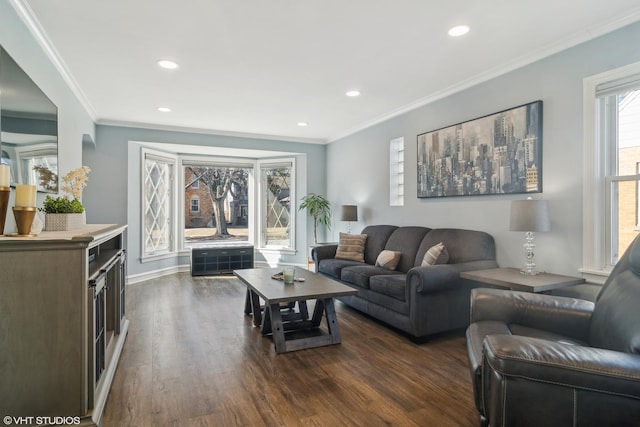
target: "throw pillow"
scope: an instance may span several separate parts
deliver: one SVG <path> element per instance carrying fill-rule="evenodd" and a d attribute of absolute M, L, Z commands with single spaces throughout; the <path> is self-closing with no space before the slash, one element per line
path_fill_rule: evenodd
<path fill-rule="evenodd" d="M 339 242 L 335 257 L 337 259 L 343 259 L 364 262 L 364 252 L 367 235 L 365 234 L 349 234 L 340 232 L 339 235 Z"/>
<path fill-rule="evenodd" d="M 377 258 L 376 262 L 376 266 L 378 266 L 390 270 L 395 270 L 399 262 L 401 256 L 401 252 L 388 250 L 383 250 Z"/>
<path fill-rule="evenodd" d="M 449 259 L 449 255 L 444 244 L 441 242 L 428 249 L 424 256 L 422 261 L 421 266 L 425 266 L 439 264 L 446 264 Z"/>

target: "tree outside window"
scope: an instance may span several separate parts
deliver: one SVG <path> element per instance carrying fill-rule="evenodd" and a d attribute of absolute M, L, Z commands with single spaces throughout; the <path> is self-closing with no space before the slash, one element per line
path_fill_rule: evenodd
<path fill-rule="evenodd" d="M 210 165 L 212 166 L 188 166 L 184 167 L 185 179 L 185 200 L 190 204 L 185 209 L 185 243 L 209 241 L 248 241 L 248 235 L 248 183 L 250 169 Z M 197 196 L 198 202 L 198 210 L 194 211 L 192 202 Z"/>

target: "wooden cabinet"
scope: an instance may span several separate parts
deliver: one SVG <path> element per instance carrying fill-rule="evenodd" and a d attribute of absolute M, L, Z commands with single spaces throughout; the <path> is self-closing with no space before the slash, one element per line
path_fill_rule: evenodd
<path fill-rule="evenodd" d="M 254 262 L 254 251 L 253 246 L 232 246 L 227 247 L 193 248 L 191 256 L 191 275 L 196 276 L 220 274 L 229 274 L 238 269 L 253 268 Z"/>
<path fill-rule="evenodd" d="M 123 234 L 126 227 L 113 225 L 88 225 L 78 230 L 59 232 L 44 232 L 34 238 L 0 237 L 0 378 L 0 413 L 16 417 L 80 417 L 82 426 L 99 424 L 128 328 L 125 307 L 125 281 L 126 263 Z"/>

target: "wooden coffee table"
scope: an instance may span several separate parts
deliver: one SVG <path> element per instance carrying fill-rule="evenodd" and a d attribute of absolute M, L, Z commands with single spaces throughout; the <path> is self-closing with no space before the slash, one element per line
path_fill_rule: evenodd
<path fill-rule="evenodd" d="M 281 353 L 341 343 L 341 338 L 333 298 L 339 296 L 356 295 L 356 290 L 324 276 L 299 268 L 295 268 L 295 278 L 305 278 L 305 281 L 287 285 L 270 277 L 283 269 L 280 268 L 254 268 L 250 269 L 234 270 L 234 274 L 248 287 L 245 303 L 245 314 L 253 314 L 253 324 L 261 327 L 262 335 L 272 335 L 276 353 Z M 293 339 L 285 335 L 289 332 L 307 330 L 316 330 L 316 335 Z M 307 300 L 316 300 L 314 311 L 310 319 L 307 310 Z M 326 318 L 328 334 L 322 333 L 319 329 L 323 316 Z M 260 299 L 265 302 L 263 315 Z M 297 304 L 297 311 L 293 308 Z"/>

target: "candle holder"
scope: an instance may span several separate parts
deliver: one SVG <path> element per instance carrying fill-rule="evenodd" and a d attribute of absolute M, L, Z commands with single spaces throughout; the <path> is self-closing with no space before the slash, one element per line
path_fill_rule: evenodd
<path fill-rule="evenodd" d="M 37 207 L 13 207 L 13 211 L 18 232 L 11 236 L 20 237 L 33 237 L 37 235 L 30 233 L 32 224 L 36 213 Z"/>
<path fill-rule="evenodd" d="M 4 229 L 6 218 L 8 207 L 10 192 L 10 187 L 6 187 L 0 186 L 0 235 L 4 235 Z"/>

